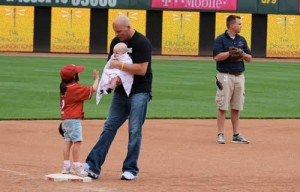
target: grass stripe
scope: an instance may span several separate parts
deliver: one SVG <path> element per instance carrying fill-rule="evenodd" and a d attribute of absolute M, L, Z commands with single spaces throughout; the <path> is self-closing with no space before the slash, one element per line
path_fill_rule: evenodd
<path fill-rule="evenodd" d="M 106 59 L 90 58 L 81 58 L 30 57 L 0 56 L 0 79 L 1 83 L 0 90 L 0 119 L 59 119 L 59 85 L 60 81 L 59 72 L 62 66 L 69 63 L 86 66 L 86 70 L 80 75 L 80 83 L 86 85 L 91 85 L 93 81 L 92 74 L 92 69 L 97 68 L 101 72 L 106 62 Z M 214 100 L 216 88 L 214 82 L 214 77 L 216 73 L 215 65 L 214 61 L 197 60 L 163 60 L 155 59 L 153 62 L 153 71 L 154 75 L 153 84 L 153 100 L 150 102 L 148 110 L 148 118 L 215 118 L 216 111 Z M 245 109 L 241 114 L 241 118 L 300 118 L 300 112 L 299 108 L 300 104 L 298 98 L 300 94 L 299 84 L 300 76 L 300 64 L 295 62 L 267 62 L 257 61 L 250 63 L 246 63 L 246 96 Z M 95 97 L 90 101 L 85 102 L 85 113 L 87 119 L 104 118 L 107 116 L 111 95 L 103 97 L 99 106 L 95 105 Z"/>

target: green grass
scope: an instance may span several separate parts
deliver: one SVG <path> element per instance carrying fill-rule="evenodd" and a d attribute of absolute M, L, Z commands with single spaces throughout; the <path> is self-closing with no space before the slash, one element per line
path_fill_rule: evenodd
<path fill-rule="evenodd" d="M 62 66 L 69 63 L 86 66 L 86 70 L 80 75 L 80 83 L 86 85 L 91 85 L 93 81 L 92 74 L 92 69 L 97 68 L 101 72 L 105 64 L 105 59 L 91 58 L 69 58 L 35 57 L 21 57 L 1 56 L 0 59 L 0 99 L 0 119 L 59 119 L 59 88 L 60 79 L 59 72 Z M 214 82 L 214 78 L 216 71 L 214 61 L 157 60 L 153 60 L 153 71 L 154 75 L 153 84 L 153 99 L 149 104 L 147 118 L 215 118 L 216 111 L 214 100 L 216 88 Z M 249 64 L 246 62 L 246 98 L 245 109 L 241 114 L 241 118 L 300 118 L 300 103 L 299 99 L 300 93 L 299 83 L 300 77 L 300 63 L 289 63 L 253 62 Z M 95 97 L 93 96 L 92 100 L 85 102 L 85 114 L 87 119 L 105 118 L 107 115 L 112 95 L 103 97 L 99 105 L 95 105 Z"/>

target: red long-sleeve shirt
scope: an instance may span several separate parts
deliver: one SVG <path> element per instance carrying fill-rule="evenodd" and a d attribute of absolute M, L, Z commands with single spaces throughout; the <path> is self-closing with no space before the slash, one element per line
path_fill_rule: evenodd
<path fill-rule="evenodd" d="M 84 117 L 83 106 L 84 100 L 90 100 L 92 97 L 92 87 L 88 86 L 84 86 L 77 83 L 73 83 L 68 85 L 67 84 L 67 89 L 65 94 L 60 96 L 60 100 L 61 118 L 62 120 L 67 119 L 83 119 Z"/>

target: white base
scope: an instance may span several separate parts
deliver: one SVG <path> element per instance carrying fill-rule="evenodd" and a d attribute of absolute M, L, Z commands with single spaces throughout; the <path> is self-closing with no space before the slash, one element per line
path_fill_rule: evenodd
<path fill-rule="evenodd" d="M 45 179 L 51 181 L 59 182 L 61 181 L 65 181 L 82 182 L 91 182 L 92 179 L 89 177 L 80 177 L 75 175 L 69 174 L 55 173 L 57 174 L 53 174 L 45 175 Z"/>

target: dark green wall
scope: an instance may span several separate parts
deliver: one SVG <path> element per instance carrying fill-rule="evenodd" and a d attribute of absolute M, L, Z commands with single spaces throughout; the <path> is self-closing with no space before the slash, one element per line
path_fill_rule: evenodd
<path fill-rule="evenodd" d="M 152 0 L 96 0 L 90 1 L 80 0 L 76 1 L 68 0 L 63 1 L 67 3 L 62 3 L 62 0 L 38 0 L 26 0 L 26 2 L 17 0 L 1 0 L 0 5 L 28 6 L 49 7 L 74 7 L 89 8 L 106 9 L 110 8 L 119 9 L 132 9 L 155 10 L 164 10 L 162 9 L 152 8 L 151 4 Z M 299 14 L 299 4 L 300 0 L 237 0 L 237 9 L 235 12 L 249 13 L 270 14 Z M 196 11 L 215 12 L 215 10 L 200 10 L 189 10 L 192 11 Z M 174 0 L 169 1 L 174 3 Z M 195 0 L 189 0 L 190 2 Z M 79 3 L 73 3 L 77 1 Z M 188 12 L 188 9 L 184 10 Z M 215 0 L 209 0 L 212 1 L 217 1 Z M 188 1 L 184 0 L 182 1 Z"/>

